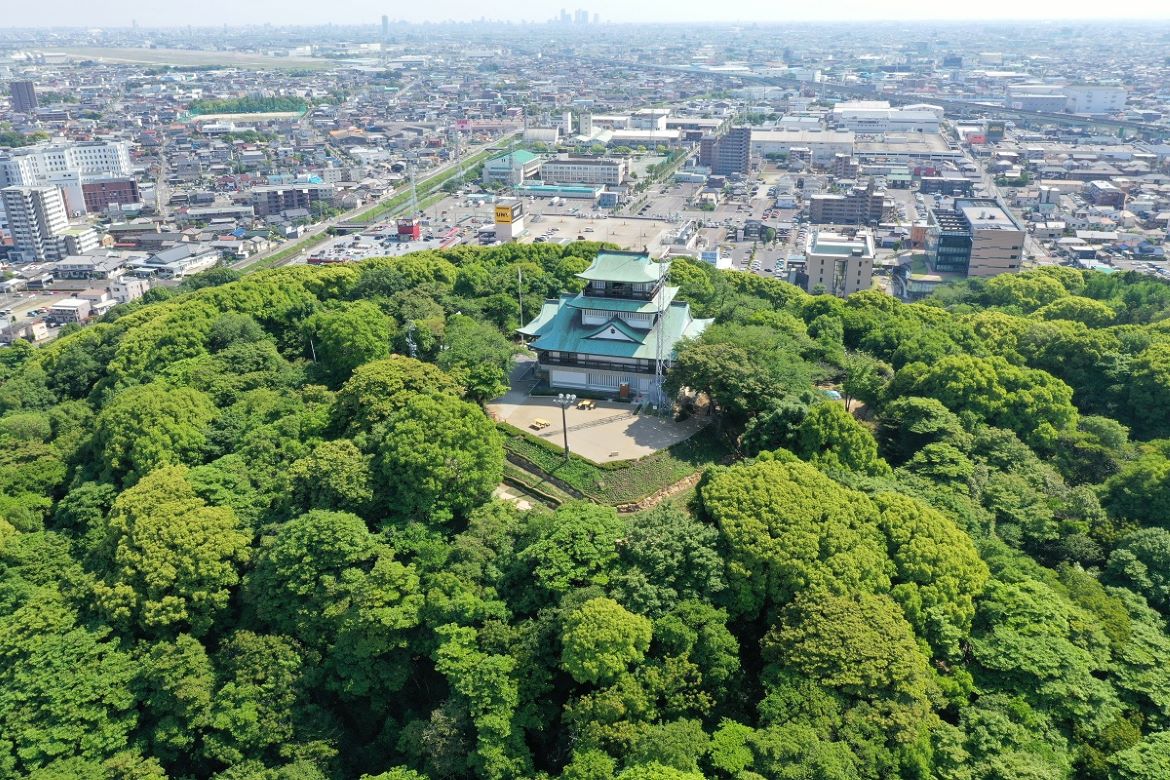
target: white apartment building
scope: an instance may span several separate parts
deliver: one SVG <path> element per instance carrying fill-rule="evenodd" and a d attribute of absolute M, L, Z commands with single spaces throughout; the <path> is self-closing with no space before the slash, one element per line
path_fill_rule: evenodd
<path fill-rule="evenodd" d="M 835 127 L 863 134 L 908 133 L 939 133 L 944 111 L 941 107 L 927 104 L 918 104 L 897 108 L 891 107 L 888 101 L 845 101 L 836 104 L 831 112 L 830 123 Z"/>
<path fill-rule="evenodd" d="M 66 255 L 63 236 L 70 228 L 61 191 L 53 186 L 35 187 L 8 186 L 0 190 L 0 203 L 3 203 L 9 229 L 13 238 L 14 248 L 13 259 L 18 262 L 35 262 L 59 260 Z"/>
<path fill-rule="evenodd" d="M 31 187 L 54 185 L 63 191 L 68 214 L 84 214 L 86 210 L 81 184 L 94 179 L 123 178 L 131 175 L 132 170 L 128 146 L 125 142 L 108 142 L 96 141 L 77 143 L 47 143 L 11 150 L 0 155 L 0 187 L 16 186 Z"/>
<path fill-rule="evenodd" d="M 557 184 L 620 185 L 624 183 L 629 173 L 629 162 L 623 158 L 576 158 L 571 157 L 550 159 L 544 162 L 541 167 L 541 178 L 544 183 Z"/>

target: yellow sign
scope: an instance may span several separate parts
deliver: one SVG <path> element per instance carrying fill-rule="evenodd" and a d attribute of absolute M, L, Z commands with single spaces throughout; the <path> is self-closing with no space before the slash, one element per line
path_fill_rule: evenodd
<path fill-rule="evenodd" d="M 498 224 L 511 224 L 513 221 L 513 205 L 497 205 L 495 208 L 495 222 Z"/>

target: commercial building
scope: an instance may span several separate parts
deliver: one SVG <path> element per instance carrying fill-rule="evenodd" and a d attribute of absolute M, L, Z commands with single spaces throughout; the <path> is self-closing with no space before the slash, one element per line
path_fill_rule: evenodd
<path fill-rule="evenodd" d="M 753 130 L 751 137 L 751 154 L 762 157 L 777 154 L 787 155 L 795 148 L 807 150 L 810 161 L 815 165 L 823 167 L 829 165 L 838 154 L 853 156 L 856 134 L 852 131 L 826 131 L 810 129 L 781 129 L 779 130 Z"/>
<path fill-rule="evenodd" d="M 1026 110 L 1053 112 L 1068 112 L 1087 115 L 1113 114 L 1124 111 L 1128 95 L 1126 88 L 1119 84 L 1042 84 L 1027 83 L 1010 85 L 1006 89 L 1006 103 L 1011 107 Z"/>
<path fill-rule="evenodd" d="M 503 242 L 515 240 L 523 233 L 525 214 L 523 201 L 515 198 L 503 198 L 496 202 L 494 210 L 495 236 L 497 240 Z"/>
<path fill-rule="evenodd" d="M 867 230 L 860 230 L 850 234 L 820 230 L 813 230 L 806 240 L 805 253 L 808 292 L 822 292 L 842 297 L 871 287 L 875 253 L 873 234 Z"/>
<path fill-rule="evenodd" d="M 895 207 L 892 201 L 887 199 L 885 191 L 879 188 L 871 178 L 864 186 L 853 187 L 842 194 L 832 193 L 819 193 L 809 198 L 809 221 L 813 224 L 838 225 L 865 225 L 887 221 L 892 217 Z"/>
<path fill-rule="evenodd" d="M 87 212 L 103 212 L 112 205 L 124 206 L 137 204 L 141 202 L 141 195 L 137 182 L 132 178 L 104 179 L 82 184 L 82 192 Z"/>
<path fill-rule="evenodd" d="M 925 104 L 919 104 L 896 108 L 891 107 L 888 101 L 846 101 L 835 104 L 829 119 L 833 126 L 860 134 L 879 135 L 891 132 L 902 133 L 939 133 L 944 112 L 941 107 Z"/>
<path fill-rule="evenodd" d="M 541 180 L 547 184 L 618 185 L 624 184 L 629 173 L 629 162 L 623 158 L 558 157 L 544 161 L 540 169 Z"/>
<path fill-rule="evenodd" d="M 3 204 L 9 228 L 12 235 L 14 251 L 10 256 L 18 262 L 36 262 L 58 260 L 66 255 L 61 237 L 69 227 L 64 201 L 60 190 L 55 187 L 30 187 L 10 186 L 0 190 L 0 200 Z"/>
<path fill-rule="evenodd" d="M 1026 233 L 1009 211 L 996 201 L 989 199 L 955 199 L 953 211 L 931 210 L 928 214 L 927 237 L 927 261 L 936 273 L 956 273 L 971 277 L 989 277 L 1019 271 Z"/>
<path fill-rule="evenodd" d="M 9 86 L 13 111 L 20 113 L 30 113 L 38 107 L 38 101 L 34 81 L 10 81 Z"/>
<path fill-rule="evenodd" d="M 710 168 L 713 174 L 718 175 L 745 174 L 749 171 L 752 145 L 752 129 L 748 127 L 734 127 L 721 136 L 703 138 L 700 143 L 699 164 Z"/>
<path fill-rule="evenodd" d="M 537 354 L 538 371 L 553 388 L 607 392 L 622 397 L 655 393 L 656 366 L 658 359 L 671 360 L 681 338 L 699 336 L 712 321 L 693 319 L 688 303 L 674 301 L 679 289 L 665 284 L 669 264 L 654 263 L 648 254 L 635 252 L 601 252 L 586 270 L 576 275 L 587 283 L 583 291 L 545 302 L 538 316 L 518 331 L 533 341 L 529 345 Z"/>
<path fill-rule="evenodd" d="M 1068 98 L 1067 110 L 1076 114 L 1113 114 L 1124 110 L 1127 99 L 1127 92 L 1125 87 L 1115 84 L 1076 84 L 1065 87 L 1064 91 Z"/>
<path fill-rule="evenodd" d="M 541 160 L 534 154 L 525 150 L 516 150 L 488 160 L 483 164 L 482 183 L 486 185 L 498 183 L 510 186 L 516 186 L 522 184 L 527 180 L 537 178 L 541 170 Z"/>

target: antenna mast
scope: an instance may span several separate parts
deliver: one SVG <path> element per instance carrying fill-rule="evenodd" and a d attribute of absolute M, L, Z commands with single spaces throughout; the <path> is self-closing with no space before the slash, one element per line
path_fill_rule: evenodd
<path fill-rule="evenodd" d="M 665 377 L 671 366 L 671 357 L 666 344 L 665 324 L 667 305 L 667 298 L 665 290 L 668 274 L 669 263 L 659 261 L 659 274 L 657 294 L 657 319 L 655 326 L 657 331 L 655 367 L 655 378 L 653 387 L 654 401 L 661 414 L 668 404 L 664 387 Z"/>

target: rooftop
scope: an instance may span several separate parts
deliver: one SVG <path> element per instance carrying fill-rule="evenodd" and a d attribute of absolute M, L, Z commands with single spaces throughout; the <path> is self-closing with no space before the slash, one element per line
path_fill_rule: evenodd
<path fill-rule="evenodd" d="M 640 252 L 603 251 L 598 254 L 591 265 L 576 276 L 587 281 L 604 281 L 628 283 L 650 283 L 657 282 L 660 276 L 660 264 L 652 261 L 648 254 Z"/>

